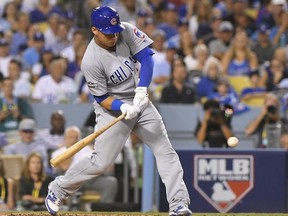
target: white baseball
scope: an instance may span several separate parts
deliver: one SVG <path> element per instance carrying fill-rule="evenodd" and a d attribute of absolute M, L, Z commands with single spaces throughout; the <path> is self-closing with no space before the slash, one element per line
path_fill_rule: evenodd
<path fill-rule="evenodd" d="M 238 145 L 239 141 L 237 137 L 232 137 L 228 138 L 227 142 L 229 147 L 236 147 Z"/>

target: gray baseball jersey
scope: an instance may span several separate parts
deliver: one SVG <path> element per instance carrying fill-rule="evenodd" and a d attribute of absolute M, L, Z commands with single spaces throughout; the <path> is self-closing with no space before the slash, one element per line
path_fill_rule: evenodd
<path fill-rule="evenodd" d="M 127 139 L 133 130 L 145 144 L 149 146 L 154 153 L 159 173 L 166 187 L 167 195 L 167 200 L 169 203 L 170 211 L 179 205 L 188 206 L 190 202 L 189 195 L 185 184 L 183 180 L 183 171 L 177 154 L 173 148 L 170 142 L 161 116 L 152 103 L 148 103 L 150 104 L 135 118 L 128 120 L 123 120 L 119 122 L 95 139 L 95 152 L 91 155 L 80 161 L 69 169 L 64 176 L 59 176 L 51 184 L 51 190 L 55 193 L 57 197 L 63 198 L 70 195 L 79 189 L 83 182 L 88 180 L 100 174 L 112 164 L 121 151 Z M 92 40 L 88 46 L 82 62 L 82 69 L 88 84 L 90 90 L 93 95 L 98 96 L 109 94 L 128 103 L 132 104 L 134 93 L 138 78 L 138 62 L 132 57 L 153 42 L 134 26 L 124 22 L 125 29 L 121 33 L 117 43 L 115 52 L 108 51 L 100 47 Z M 103 127 L 113 120 L 114 120 L 117 113 L 108 111 L 97 103 L 94 102 L 97 120 L 96 130 Z"/>
<path fill-rule="evenodd" d="M 133 58 L 134 55 L 154 42 L 149 37 L 135 27 L 128 23 L 122 22 L 125 27 L 125 29 L 120 35 L 116 45 L 116 51 L 112 52 L 102 48 L 95 43 L 94 39 L 91 40 L 83 57 L 81 69 L 83 72 L 92 95 L 99 96 L 103 95 L 107 93 L 112 96 L 118 99 L 130 98 L 134 97 L 134 91 L 137 86 L 137 83 L 139 75 L 139 64 L 136 59 Z"/>

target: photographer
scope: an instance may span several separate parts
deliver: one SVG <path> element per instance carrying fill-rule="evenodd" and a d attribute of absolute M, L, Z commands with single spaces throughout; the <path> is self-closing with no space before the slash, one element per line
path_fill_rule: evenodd
<path fill-rule="evenodd" d="M 195 135 L 199 143 L 203 145 L 203 147 L 212 147 L 210 148 L 219 147 L 228 147 L 227 143 L 227 139 L 233 135 L 231 128 L 231 119 L 233 114 L 233 110 L 232 106 L 220 104 L 218 101 L 212 99 L 206 101 L 203 106 L 204 113 L 204 117 L 202 121 L 198 121 L 198 124 L 195 131 Z"/>
<path fill-rule="evenodd" d="M 271 93 L 268 93 L 265 97 L 263 106 L 261 111 L 260 114 L 247 125 L 245 132 L 246 135 L 249 136 L 253 134 L 257 134 L 258 136 L 258 141 L 257 146 L 258 148 L 273 147 L 280 147 L 281 125 L 281 119 L 279 107 L 280 107 L 280 102 L 278 98 L 275 94 Z"/>

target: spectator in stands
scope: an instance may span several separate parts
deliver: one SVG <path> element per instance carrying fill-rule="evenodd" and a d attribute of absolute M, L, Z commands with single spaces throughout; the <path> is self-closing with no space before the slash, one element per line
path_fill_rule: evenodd
<path fill-rule="evenodd" d="M 4 38 L 1 38 L 0 41 L 0 70 L 4 77 L 7 77 L 8 75 L 8 67 L 9 63 L 12 58 L 11 54 L 10 56 L 9 54 L 9 50 L 10 44 L 8 40 Z"/>
<path fill-rule="evenodd" d="M 244 104 L 240 101 L 239 97 L 233 87 L 231 86 L 227 77 L 220 77 L 217 82 L 216 91 L 209 95 L 208 98 L 209 99 L 213 99 L 218 101 L 222 104 L 232 106 L 234 111 L 234 114 L 239 114 L 249 110 L 249 107 Z"/>
<path fill-rule="evenodd" d="M 12 179 L 6 177 L 4 167 L 3 161 L 0 157 L 0 195 L 1 193 L 0 202 L 0 211 L 7 211 L 12 210 L 15 204 L 15 198 L 14 183 Z"/>
<path fill-rule="evenodd" d="M 245 31 L 248 37 L 249 37 L 255 32 L 256 28 L 255 24 L 255 20 L 248 15 L 249 14 L 243 13 L 235 17 L 236 19 L 236 32 L 241 31 Z"/>
<path fill-rule="evenodd" d="M 276 46 L 285 47 L 288 43 L 288 12 L 283 12 L 281 15 L 280 22 L 275 25 L 271 30 L 271 32 L 270 37 L 273 42 L 274 45 Z"/>
<path fill-rule="evenodd" d="M 275 7 L 275 5 L 273 5 L 271 0 L 267 0 L 269 1 L 262 1 L 262 3 L 258 11 L 256 18 L 256 25 L 259 26 L 264 23 L 266 23 L 269 27 L 270 28 L 275 25 L 277 18 L 275 20 L 273 16 L 276 15 L 276 17 L 279 16 L 275 14 L 275 10 L 278 15 L 277 8 L 276 10 L 272 7 Z M 282 11 L 282 8 L 279 10 Z"/>
<path fill-rule="evenodd" d="M 42 77 L 36 82 L 33 93 L 32 94 L 32 98 L 37 101 L 41 101 L 43 103 L 55 104 L 62 103 L 71 103 L 76 102 L 77 90 L 73 79 L 65 75 L 67 68 L 67 61 L 62 58 L 56 58 L 51 61 L 49 68 L 49 74 Z M 49 86 L 49 88 L 46 87 Z"/>
<path fill-rule="evenodd" d="M 36 134 L 36 124 L 34 120 L 32 119 L 26 118 L 21 121 L 18 128 L 19 132 L 20 138 L 21 139 L 19 143 L 7 145 L 4 149 L 4 154 L 11 155 L 16 154 L 23 155 L 26 159 L 31 153 L 36 152 L 40 154 L 43 160 L 45 170 L 48 170 L 48 157 L 47 150 L 48 142 L 47 144 L 44 140 L 37 138 L 35 138 Z"/>
<path fill-rule="evenodd" d="M 11 1 L 12 2 L 7 2 L 5 5 L 2 16 L 2 19 L 0 19 L 0 25 L 2 30 L 4 31 L 8 31 L 8 30 L 12 32 L 16 31 L 18 26 L 17 20 L 16 15 L 17 17 L 17 10 L 15 2 Z"/>
<path fill-rule="evenodd" d="M 28 42 L 28 31 L 30 23 L 28 14 L 23 12 L 19 12 L 18 14 L 17 12 L 17 23 L 18 23 L 16 31 L 13 34 L 11 40 L 10 50 L 10 54 L 14 55 L 18 55 L 20 48 L 21 45 L 29 43 Z"/>
<path fill-rule="evenodd" d="M 193 50 L 194 46 L 193 40 L 190 32 L 188 30 L 186 31 L 180 32 L 179 39 L 179 43 L 178 54 L 183 57 L 186 65 L 187 70 L 189 71 L 189 66 L 187 64 L 190 60 L 194 58 L 193 54 Z"/>
<path fill-rule="evenodd" d="M 33 40 L 30 47 L 25 50 L 23 54 L 23 61 L 25 68 L 30 72 L 33 66 L 34 65 L 39 62 L 40 58 L 40 55 L 42 50 L 45 45 L 45 40 L 44 36 L 42 32 L 35 32 L 33 36 Z"/>
<path fill-rule="evenodd" d="M 84 77 L 82 73 L 80 73 L 81 69 L 80 67 L 87 45 L 86 43 L 81 43 L 75 50 L 75 60 L 71 62 L 68 63 L 68 68 L 67 73 L 66 75 L 74 80 L 78 90 L 81 86 L 82 88 L 83 83 L 85 83 Z"/>
<path fill-rule="evenodd" d="M 83 45 L 81 44 L 86 44 L 87 42 L 86 36 L 84 31 L 80 29 L 74 31 L 72 39 L 72 44 L 69 46 L 63 49 L 60 53 L 61 56 L 67 59 L 69 63 L 72 62 L 74 62 L 76 57 L 76 50 L 78 50 L 79 46 Z"/>
<path fill-rule="evenodd" d="M 265 96 L 266 92 L 265 88 L 260 84 L 260 75 L 258 70 L 256 71 L 254 71 L 249 74 L 250 81 L 252 86 L 244 88 L 241 93 L 240 97 L 241 101 L 245 103 L 245 101 L 249 100 L 254 98 L 263 97 Z"/>
<path fill-rule="evenodd" d="M 114 202 L 117 192 L 118 183 L 116 178 L 107 171 L 106 173 L 102 175 L 92 179 L 84 183 L 82 187 L 82 192 L 89 190 L 96 191 L 101 194 L 101 202 L 106 203 L 110 203 Z M 68 148 L 74 144 L 81 139 L 81 133 L 80 129 L 76 126 L 72 126 L 65 129 L 64 140 L 62 147 L 56 150 L 52 154 L 52 158 L 53 158 L 64 152 Z M 75 165 L 76 162 L 90 155 L 94 151 L 90 146 L 86 146 L 78 152 L 73 156 L 62 163 L 53 171 L 57 171 L 57 175 L 65 173 L 69 167 Z"/>
<path fill-rule="evenodd" d="M 152 34 L 152 38 L 154 41 L 153 45 L 152 43 L 152 48 L 155 54 L 154 55 L 154 64 L 152 80 L 150 87 L 149 85 L 149 90 L 150 90 L 152 94 L 151 94 L 154 101 L 159 101 L 161 96 L 161 92 L 163 88 L 163 86 L 167 83 L 170 78 L 171 70 L 171 66 L 167 59 L 166 52 L 164 44 L 166 40 L 166 35 L 164 31 L 157 29 Z"/>
<path fill-rule="evenodd" d="M 192 39 L 190 34 L 189 31 L 188 26 L 189 28 L 189 23 L 187 19 L 185 18 L 179 19 L 177 27 L 178 31 L 177 31 L 178 33 L 166 41 L 166 44 L 173 44 L 181 54 L 179 55 L 184 56 L 182 53 L 182 49 L 185 49 L 185 46 L 182 46 L 182 43 L 180 48 L 180 38 L 184 36 L 181 36 L 186 32 L 188 33 L 192 44 Z M 178 49 L 182 48 L 181 49 L 181 50 Z M 190 54 L 193 52 L 189 53 Z"/>
<path fill-rule="evenodd" d="M 149 17 L 147 19 L 146 17 L 145 24 L 143 30 L 143 32 L 147 34 L 147 36 L 151 38 L 153 37 L 153 33 L 157 28 L 157 26 L 155 20 L 152 19 L 154 18 Z"/>
<path fill-rule="evenodd" d="M 196 90 L 186 85 L 185 80 L 186 82 L 187 72 L 186 67 L 184 61 L 180 58 L 178 58 L 173 60 L 172 67 L 172 73 L 170 83 L 164 87 L 162 93 L 161 97 L 160 102 L 165 103 L 189 103 L 191 104 L 196 102 L 197 100 Z"/>
<path fill-rule="evenodd" d="M 286 48 L 280 47 L 276 48 L 276 50 L 275 50 L 273 58 L 275 58 L 279 60 L 281 62 L 282 62 L 285 68 L 285 71 L 288 71 L 288 60 L 287 62 L 288 57 L 288 53 L 286 51 L 288 47 L 288 45 Z M 271 57 L 270 61 L 272 59 Z"/>
<path fill-rule="evenodd" d="M 50 128 L 42 129 L 44 130 L 39 131 L 38 136 L 40 137 L 48 143 L 49 143 L 49 145 L 48 149 L 50 150 L 54 150 L 60 147 L 64 140 L 64 135 L 66 120 L 64 114 L 62 110 L 57 110 L 52 113 L 50 117 Z"/>
<path fill-rule="evenodd" d="M 217 39 L 211 41 L 208 46 L 209 48 L 210 54 L 220 60 L 223 56 L 225 52 L 229 49 L 233 36 L 233 32 L 234 30 L 233 26 L 230 22 L 226 21 L 222 21 L 219 27 L 218 31 L 219 31 Z"/>
<path fill-rule="evenodd" d="M 20 97 L 28 99 L 30 99 L 32 91 L 32 86 L 29 80 L 30 80 L 30 75 L 28 72 L 22 71 L 22 63 L 19 61 L 15 59 L 12 59 L 9 64 L 8 71 L 8 75 L 14 85 L 13 95 L 16 97 Z"/>
<path fill-rule="evenodd" d="M 207 100 L 203 105 L 204 116 L 202 120 L 198 120 L 198 123 L 195 130 L 195 135 L 198 141 L 203 147 L 218 148 L 228 147 L 227 142 L 229 137 L 233 136 L 231 125 L 231 121 L 233 114 L 233 108 L 230 106 L 221 106 L 218 101 L 211 99 L 213 100 Z"/>
<path fill-rule="evenodd" d="M 55 13 L 61 14 L 64 12 L 56 5 L 52 5 L 49 0 L 39 0 L 37 3 L 37 4 L 34 9 L 30 12 L 30 17 L 31 23 L 43 23 L 47 22 L 48 18 L 50 14 Z"/>
<path fill-rule="evenodd" d="M 32 109 L 29 104 L 25 99 L 18 97 L 13 96 L 14 86 L 13 81 L 9 78 L 5 78 L 3 82 L 3 86 L 2 88 L 3 92 L 3 96 L 0 100 L 0 131 L 5 132 L 13 130 L 17 130 L 20 121 L 25 118 L 29 117 L 32 118 L 33 116 Z"/>
<path fill-rule="evenodd" d="M 157 26 L 157 28 L 162 30 L 165 32 L 166 38 L 167 39 L 169 39 L 174 36 L 178 34 L 178 30 L 177 26 L 179 17 L 178 16 L 176 5 L 174 3 L 168 2 L 163 9 L 161 13 L 161 21 Z"/>
<path fill-rule="evenodd" d="M 190 85 L 194 86 L 197 85 L 200 79 L 203 75 L 203 70 L 206 63 L 207 62 L 212 61 L 219 62 L 220 64 L 219 60 L 209 54 L 209 52 L 208 47 L 204 44 L 199 44 L 194 47 L 193 52 L 194 56 L 190 55 L 185 57 L 184 60 L 188 69 L 188 79 L 190 83 Z"/>
<path fill-rule="evenodd" d="M 211 33 L 211 30 L 209 26 L 209 23 L 211 19 L 211 15 L 212 9 L 211 4 L 209 1 L 205 0 L 203 1 L 197 1 L 195 2 L 196 6 L 196 10 L 194 14 L 189 18 L 189 30 L 191 34 L 193 39 L 200 40 L 202 39 L 200 38 L 206 35 L 204 34 L 208 34 Z M 197 41 L 192 41 L 195 42 Z"/>
<path fill-rule="evenodd" d="M 206 98 L 214 92 L 216 91 L 217 83 L 219 77 L 222 72 L 222 68 L 220 62 L 213 59 L 211 60 L 206 62 L 204 67 L 203 70 L 203 75 L 200 79 L 197 85 L 197 89 L 196 90 L 198 98 L 201 100 L 202 97 Z"/>
<path fill-rule="evenodd" d="M 248 75 L 251 70 L 256 70 L 258 66 L 258 62 L 256 54 L 252 51 L 249 42 L 246 32 L 242 31 L 236 33 L 235 38 L 232 44 L 231 43 L 231 48 L 224 54 L 222 59 L 223 71 L 226 74 L 235 76 L 239 76 Z"/>
<path fill-rule="evenodd" d="M 61 18 L 59 14 L 57 13 L 51 13 L 48 18 L 47 26 L 44 31 L 45 41 L 45 45 L 49 47 L 52 47 L 57 41 L 57 32 L 58 26 L 61 21 Z"/>
<path fill-rule="evenodd" d="M 276 46 L 272 44 L 269 38 L 270 33 L 270 29 L 268 28 L 267 24 L 262 24 L 256 32 L 256 42 L 252 47 L 252 51 L 254 51 L 257 57 L 259 65 L 262 65 L 267 61 L 271 60 L 273 56 L 276 49 Z"/>
<path fill-rule="evenodd" d="M 40 54 L 40 61 L 33 65 L 32 70 L 32 77 L 31 81 L 34 85 L 37 82 L 39 78 L 45 75 L 48 75 L 49 72 L 48 72 L 50 64 L 53 58 L 55 57 L 51 48 L 44 46 Z"/>
<path fill-rule="evenodd" d="M 45 198 L 47 195 L 47 188 L 50 182 L 53 181 L 53 178 L 46 174 L 44 167 L 43 160 L 40 154 L 34 152 L 34 153 L 29 154 L 26 160 L 22 176 L 19 183 L 19 196 L 21 201 L 21 205 L 26 209 L 24 210 L 43 211 L 45 208 Z"/>
<path fill-rule="evenodd" d="M 253 134 L 257 134 L 258 140 L 257 147 L 259 148 L 272 147 L 280 147 L 281 125 L 282 124 L 280 116 L 280 103 L 279 99 L 276 95 L 272 93 L 268 93 L 265 97 L 261 112 L 259 114 L 256 118 L 251 120 L 248 124 L 245 130 L 245 135 L 249 136 Z"/>
<path fill-rule="evenodd" d="M 62 50 L 70 46 L 71 44 L 71 43 L 68 37 L 69 30 L 69 26 L 64 22 L 60 22 L 57 27 L 57 28 L 56 34 L 57 40 L 52 46 L 53 53 L 56 55 L 59 55 Z"/>
<path fill-rule="evenodd" d="M 261 85 L 263 85 L 266 89 L 266 91 L 272 91 L 277 89 L 279 83 L 283 80 L 287 78 L 288 78 L 288 75 L 285 69 L 284 63 L 274 57 L 270 62 L 270 65 L 265 66 L 265 70 L 261 77 Z"/>

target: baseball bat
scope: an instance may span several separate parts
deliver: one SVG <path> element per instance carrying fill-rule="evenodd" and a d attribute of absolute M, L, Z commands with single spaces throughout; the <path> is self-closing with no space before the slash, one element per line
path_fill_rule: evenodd
<path fill-rule="evenodd" d="M 80 140 L 73 145 L 68 148 L 61 154 L 50 160 L 50 163 L 52 167 L 56 167 L 57 166 L 64 161 L 71 157 L 83 148 L 93 141 L 100 135 L 125 117 L 125 114 L 123 114 L 121 115 L 112 121 L 108 124 L 91 134 Z"/>

